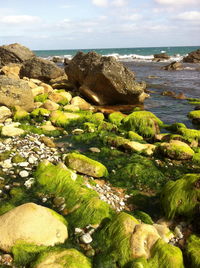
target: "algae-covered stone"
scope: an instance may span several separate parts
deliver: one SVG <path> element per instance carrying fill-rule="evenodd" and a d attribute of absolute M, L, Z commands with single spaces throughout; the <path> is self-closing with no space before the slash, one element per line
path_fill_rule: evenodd
<path fill-rule="evenodd" d="M 20 240 L 37 245 L 50 246 L 54 246 L 55 244 L 64 243 L 68 236 L 67 228 L 65 222 L 64 218 L 55 212 L 47 208 L 37 205 L 33 203 L 26 203 L 11 210 L 0 217 L 0 234 L 1 232 L 0 248 L 6 252 L 10 252 L 13 246 Z"/>
<path fill-rule="evenodd" d="M 176 181 L 169 181 L 164 187 L 162 191 L 161 199 L 163 207 L 164 210 L 167 217 L 167 218 L 171 219 L 175 217 L 177 215 L 183 215 L 191 217 L 195 212 L 195 209 L 199 203 L 200 193 L 200 175 L 198 174 L 187 174 L 180 179 Z"/>
<path fill-rule="evenodd" d="M 18 121 L 27 120 L 29 119 L 29 113 L 20 107 L 19 106 L 15 106 L 14 121 Z"/>
<path fill-rule="evenodd" d="M 110 114 L 109 113 L 108 119 L 110 122 L 118 126 L 122 125 L 121 124 L 122 119 L 126 116 L 127 115 L 125 115 L 120 112 L 114 112 Z"/>
<path fill-rule="evenodd" d="M 60 250 L 56 250 L 47 252 L 41 254 L 36 262 L 33 266 L 33 268 L 43 268 L 47 267 L 52 268 L 92 268 L 92 265 L 90 259 L 83 255 L 82 253 L 75 249 L 58 249 Z"/>
<path fill-rule="evenodd" d="M 107 176 L 108 174 L 107 168 L 102 164 L 92 159 L 85 156 L 85 155 L 74 153 L 69 153 L 71 154 L 67 154 L 65 160 L 66 164 L 71 168 L 81 173 L 91 176 L 96 177 L 100 177 Z"/>
<path fill-rule="evenodd" d="M 50 116 L 50 121 L 54 124 L 58 126 L 65 127 L 69 124 L 69 122 L 78 120 L 79 118 L 80 120 L 80 115 L 75 113 L 64 112 L 57 110 L 58 111 L 53 111 Z"/>
<path fill-rule="evenodd" d="M 200 165 L 200 153 L 195 153 L 193 156 L 192 160 L 194 164 Z"/>
<path fill-rule="evenodd" d="M 128 137 L 131 141 L 132 140 L 136 141 L 134 140 L 138 141 L 142 141 L 143 139 L 143 137 L 138 134 L 137 133 L 133 131 L 129 131 L 128 133 Z"/>
<path fill-rule="evenodd" d="M 196 111 L 191 111 L 188 115 L 188 117 L 192 119 L 193 123 L 200 124 L 200 110 L 194 110 Z"/>
<path fill-rule="evenodd" d="M 172 140 L 168 143 L 162 143 L 158 148 L 158 149 L 163 155 L 168 157 L 172 159 L 182 160 L 186 159 L 190 159 L 193 157 L 194 153 L 194 152 L 190 147 L 190 146 L 183 142 L 176 140 Z"/>
<path fill-rule="evenodd" d="M 70 224 L 71 225 L 77 227 L 84 227 L 90 224 L 99 224 L 102 220 L 106 218 L 110 218 L 113 212 L 108 204 L 99 199 L 99 195 L 93 190 L 88 188 L 84 185 L 81 184 L 80 179 L 73 171 L 62 165 L 55 166 L 47 161 L 43 161 L 38 167 L 35 174 L 36 182 L 43 192 L 64 198 L 66 207 L 64 208 L 67 212 L 67 218 Z"/>
<path fill-rule="evenodd" d="M 185 139 L 189 141 L 196 140 L 200 143 L 200 130 L 193 129 L 183 128 L 184 127 L 178 129 L 178 133 L 182 135 Z"/>
<path fill-rule="evenodd" d="M 134 131 L 143 136 L 144 137 L 149 137 L 149 138 L 153 137 L 157 134 L 159 133 L 159 126 L 160 128 L 163 124 L 163 122 L 152 113 L 147 111 L 138 111 L 134 112 L 129 115 L 122 120 L 122 123 L 125 129 L 126 129 L 129 131 Z"/>
<path fill-rule="evenodd" d="M 200 248 L 200 237 L 199 237 L 195 235 L 191 235 L 187 241 L 186 252 L 188 256 L 190 265 L 191 268 L 199 268 L 200 266 L 200 256 L 199 252 Z"/>
<path fill-rule="evenodd" d="M 31 112 L 31 116 L 35 118 L 37 117 L 44 116 L 49 116 L 50 115 L 50 111 L 46 110 L 48 109 L 40 108 L 38 108 L 36 109 Z"/>

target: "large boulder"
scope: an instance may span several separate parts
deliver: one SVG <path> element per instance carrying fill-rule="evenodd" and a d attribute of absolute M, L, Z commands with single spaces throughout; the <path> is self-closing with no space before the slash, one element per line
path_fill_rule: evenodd
<path fill-rule="evenodd" d="M 13 44 L 0 46 L 0 66 L 2 66 L 6 65 L 10 63 L 22 63 L 22 62 L 31 58 L 35 56 L 35 54 L 30 50 L 28 48 L 17 43 L 15 43 Z"/>
<path fill-rule="evenodd" d="M 21 242 L 29 243 L 40 246 L 53 246 L 57 244 L 62 243 L 68 238 L 68 233 L 66 225 L 64 223 L 64 218 L 52 210 L 42 206 L 32 203 L 27 203 L 13 209 L 6 213 L 0 216 L 0 231 L 1 235 L 0 246 L 1 249 L 7 252 L 11 251 L 13 246 L 20 241 Z"/>
<path fill-rule="evenodd" d="M 200 63 L 200 49 L 198 49 L 195 51 L 190 52 L 187 56 L 183 58 L 183 62 L 196 63 Z"/>
<path fill-rule="evenodd" d="M 60 68 L 54 63 L 45 59 L 44 59 L 36 57 L 33 58 L 28 60 L 24 62 L 21 68 L 20 73 L 20 77 L 26 77 L 38 79 L 44 82 L 48 82 L 52 79 L 54 79 L 64 75 L 64 70 L 63 70 Z"/>
<path fill-rule="evenodd" d="M 3 76 L 0 76 L 0 105 L 4 105 L 8 107 L 19 106 L 23 108 L 23 109 L 27 111 L 31 111 L 33 109 L 34 105 L 34 101 L 31 89 L 26 81 L 7 77 L 8 76 Z"/>
<path fill-rule="evenodd" d="M 83 96 L 84 96 L 92 102 L 98 105 L 128 104 L 137 104 L 142 103 L 147 96 L 144 92 L 145 87 L 145 83 L 139 83 L 135 81 L 135 77 L 134 73 L 127 69 L 122 63 L 118 62 L 115 58 L 111 57 L 103 57 L 95 52 L 90 52 L 86 54 L 79 52 L 70 62 L 66 67 L 65 70 L 68 76 L 69 81 L 73 83 L 79 90 Z"/>

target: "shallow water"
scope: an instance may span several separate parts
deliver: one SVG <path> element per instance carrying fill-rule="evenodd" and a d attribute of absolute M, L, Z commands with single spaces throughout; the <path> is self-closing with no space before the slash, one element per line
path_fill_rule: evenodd
<path fill-rule="evenodd" d="M 142 62 L 126 62 L 125 65 L 135 72 L 137 81 L 144 81 L 148 84 L 147 88 L 155 93 L 150 94 L 150 98 L 145 100 L 145 109 L 146 109 L 154 113 L 162 120 L 167 124 L 170 124 L 176 122 L 180 122 L 184 123 L 189 127 L 194 127 L 191 123 L 191 121 L 187 118 L 187 114 L 194 109 L 194 105 L 189 104 L 187 100 L 179 100 L 172 97 L 167 96 L 163 96 L 160 94 L 164 91 L 172 91 L 176 93 L 183 93 L 186 97 L 193 98 L 200 98 L 200 70 L 197 70 L 200 66 L 199 64 L 184 64 L 184 70 L 180 71 L 168 71 L 160 69 L 168 63 Z M 150 76 L 154 76 L 157 78 L 147 78 Z"/>

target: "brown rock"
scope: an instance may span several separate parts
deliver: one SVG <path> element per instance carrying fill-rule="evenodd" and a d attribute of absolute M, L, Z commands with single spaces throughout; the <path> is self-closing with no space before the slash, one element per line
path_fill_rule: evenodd
<path fill-rule="evenodd" d="M 73 98 L 72 97 L 71 104 L 71 105 L 75 106 L 82 110 L 92 110 L 94 109 L 92 105 L 87 102 L 82 98 L 78 96 L 77 96 Z"/>
<path fill-rule="evenodd" d="M 0 106 L 0 123 L 4 122 L 7 118 L 11 117 L 12 113 L 11 113 L 10 109 L 9 109 L 5 106 Z"/>
<path fill-rule="evenodd" d="M 58 110 L 59 106 L 59 104 L 57 104 L 57 103 L 50 100 L 46 100 L 43 105 L 44 108 L 50 111 L 53 111 Z"/>
<path fill-rule="evenodd" d="M 28 111 L 32 111 L 34 106 L 34 102 L 33 95 L 31 89 L 26 81 L 22 80 L 13 79 L 6 76 L 0 76 L 0 105 L 4 105 L 8 107 L 19 106 L 23 108 L 24 110 Z"/>
<path fill-rule="evenodd" d="M 50 61 L 36 57 L 33 58 L 28 60 L 24 62 L 20 71 L 20 77 L 22 77 L 26 76 L 26 77 L 38 79 L 44 82 L 48 82 L 52 79 L 56 78 L 63 75 L 64 73 L 65 72 L 54 63 Z"/>
<path fill-rule="evenodd" d="M 162 69 L 170 71 L 175 70 L 183 70 L 183 66 L 182 63 L 174 61 L 174 62 L 171 63 L 163 67 Z"/>
<path fill-rule="evenodd" d="M 198 49 L 195 51 L 190 52 L 187 56 L 183 58 L 183 62 L 194 63 L 200 63 L 200 49 Z"/>
<path fill-rule="evenodd" d="M 132 104 L 139 103 L 145 99 L 148 95 L 144 93 L 145 83 L 139 83 L 135 81 L 135 75 L 121 63 L 112 57 L 103 57 L 95 52 L 90 52 L 86 54 L 79 52 L 70 62 L 66 67 L 65 70 L 68 76 L 69 81 L 71 82 L 78 88 L 82 95 L 92 102 L 98 105 L 102 105 L 123 104 L 130 103 Z M 142 100 L 139 96 L 143 94 Z"/>
<path fill-rule="evenodd" d="M 0 75 L 1 74 L 5 75 L 11 78 L 14 78 L 19 79 L 19 73 L 21 68 L 21 64 L 17 64 L 11 63 L 7 65 L 2 67 L 0 71 Z"/>
<path fill-rule="evenodd" d="M 56 145 L 52 139 L 48 137 L 44 136 L 40 138 L 40 141 L 44 143 L 47 147 L 54 148 L 56 148 Z"/>
<path fill-rule="evenodd" d="M 160 59 L 162 60 L 165 59 L 163 60 L 167 59 L 166 60 L 170 59 L 170 56 L 168 54 L 164 53 L 160 53 L 158 54 L 154 54 L 154 58 L 156 59 Z"/>
<path fill-rule="evenodd" d="M 33 52 L 26 47 L 21 45 L 17 43 L 13 44 L 0 46 L 0 66 L 2 66 L 6 65 L 10 63 L 20 63 L 24 62 L 24 61 L 34 57 L 35 55 Z"/>

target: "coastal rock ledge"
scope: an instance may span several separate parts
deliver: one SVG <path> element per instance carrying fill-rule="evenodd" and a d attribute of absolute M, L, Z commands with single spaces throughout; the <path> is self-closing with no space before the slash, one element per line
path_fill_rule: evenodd
<path fill-rule="evenodd" d="M 69 81 L 75 85 L 82 95 L 95 104 L 100 105 L 130 104 L 142 104 L 144 100 L 148 95 L 144 91 L 146 86 L 144 82 L 140 83 L 136 82 L 134 73 L 125 67 L 122 63 L 118 62 L 115 58 L 111 57 L 104 57 L 100 55 L 95 52 L 90 52 L 86 54 L 82 52 L 76 53 L 76 55 L 67 66 L 65 70 L 68 76 Z"/>

